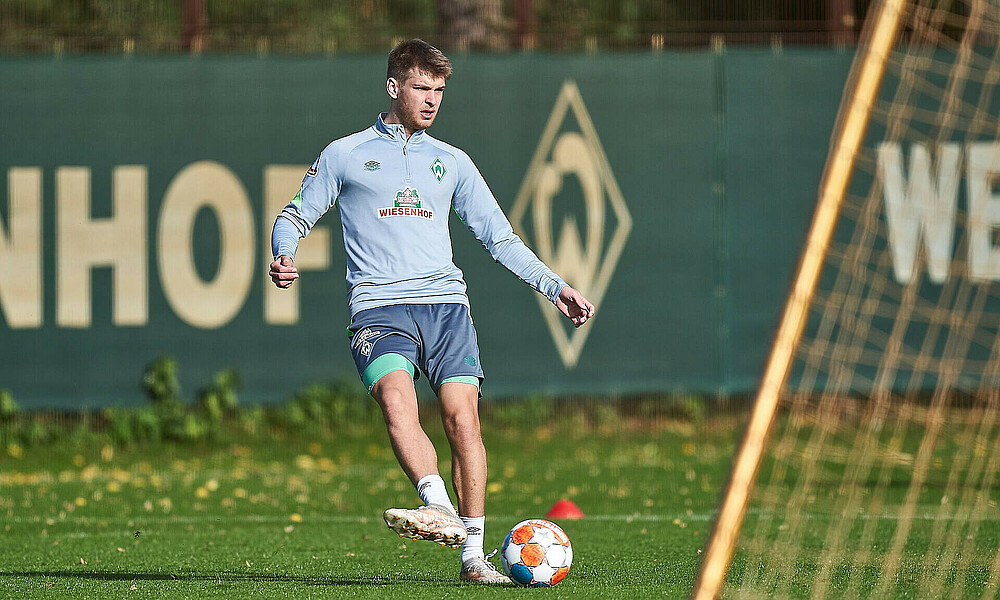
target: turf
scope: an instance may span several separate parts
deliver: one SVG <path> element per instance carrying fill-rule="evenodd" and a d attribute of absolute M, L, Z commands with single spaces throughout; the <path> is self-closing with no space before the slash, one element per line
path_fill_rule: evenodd
<path fill-rule="evenodd" d="M 560 521 L 573 542 L 575 558 L 569 577 L 552 590 L 489 588 L 458 583 L 458 553 L 426 542 L 404 541 L 387 530 L 380 517 L 385 507 L 415 505 L 418 499 L 395 462 L 384 433 L 373 426 L 312 439 L 237 440 L 201 446 L 165 445 L 142 449 L 50 446 L 0 458 L 0 512 L 6 516 L 0 555 L 0 597 L 39 598 L 179 598 L 448 597 L 481 598 L 544 594 L 548 598 L 594 598 L 685 597 L 689 591 L 737 434 L 735 426 L 709 433 L 686 426 L 578 427 L 569 423 L 556 427 L 497 427 L 485 431 L 491 471 L 487 508 L 486 550 L 498 546 L 509 528 L 522 519 L 542 516 L 555 501 L 569 497 L 588 515 L 580 521 Z M 440 431 L 431 425 L 432 436 L 443 450 Z M 447 477 L 447 451 L 440 459 Z"/>

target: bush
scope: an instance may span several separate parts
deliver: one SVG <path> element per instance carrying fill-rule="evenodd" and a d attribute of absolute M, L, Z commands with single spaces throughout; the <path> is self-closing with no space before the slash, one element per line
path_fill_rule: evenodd
<path fill-rule="evenodd" d="M 143 388 L 147 397 L 155 406 L 172 412 L 182 402 L 182 394 L 178 374 L 178 368 L 176 360 L 170 357 L 160 357 L 148 366 L 143 376 Z"/>
<path fill-rule="evenodd" d="M 223 418 L 232 416 L 236 412 L 238 405 L 238 392 L 241 388 L 241 381 L 238 374 L 235 370 L 225 370 L 215 374 L 213 382 L 199 391 L 198 403 L 201 410 L 210 423 L 219 423 Z"/>
<path fill-rule="evenodd" d="M 492 404 L 487 412 L 493 421 L 503 426 L 518 426 L 526 424 L 534 424 L 538 425 L 551 422 L 555 414 L 555 402 L 552 397 L 536 394 L 521 400 L 503 400 Z"/>
<path fill-rule="evenodd" d="M 280 437 L 330 435 L 355 437 L 371 435 L 381 418 L 378 406 L 353 380 L 310 384 L 297 391 L 287 403 L 239 408 L 241 381 L 238 373 L 231 369 L 216 372 L 209 383 L 200 388 L 194 404 L 186 402 L 182 396 L 177 362 L 169 357 L 161 357 L 149 364 L 143 374 L 142 387 L 150 404 L 139 408 L 109 408 L 94 412 L 85 411 L 61 415 L 48 412 L 24 414 L 8 390 L 0 390 L 0 447 L 13 444 L 20 448 L 58 441 L 78 446 L 101 444 L 128 446 L 163 442 L 184 443 L 228 441 L 235 436 L 275 436 Z M 697 396 L 645 396 L 625 403 L 604 398 L 557 399 L 547 395 L 533 395 L 520 400 L 487 401 L 482 404 L 483 420 L 499 427 L 552 426 L 565 427 L 576 435 L 612 434 L 640 422 L 680 421 L 700 426 L 706 418 L 705 401 Z"/>
<path fill-rule="evenodd" d="M 362 395 L 355 387 L 346 382 L 335 382 L 333 383 L 312 384 L 297 392 L 290 406 L 289 418 L 295 423 L 304 418 L 312 421 L 312 423 L 326 428 L 348 427 L 371 422 L 377 413 L 375 403 L 368 398 L 367 394 Z"/>
<path fill-rule="evenodd" d="M 694 396 L 688 395 L 674 398 L 668 402 L 668 408 L 673 417 L 689 422 L 693 425 L 700 426 L 704 423 L 705 415 L 705 403 L 704 399 Z"/>
<path fill-rule="evenodd" d="M 135 440 L 133 433 L 131 412 L 126 410 L 114 408 L 108 408 L 103 410 L 101 414 L 106 423 L 107 431 L 111 439 L 116 445 L 121 446 L 132 445 Z"/>
<path fill-rule="evenodd" d="M 148 408 L 141 408 L 131 412 L 131 429 L 133 437 L 137 443 L 150 442 L 157 442 L 161 440 L 162 436 L 162 423 L 160 417 L 155 410 Z"/>
<path fill-rule="evenodd" d="M 14 399 L 12 393 L 8 390 L 0 390 L 0 422 L 5 423 L 9 423 L 15 420 L 20 410 L 18 405 Z"/>

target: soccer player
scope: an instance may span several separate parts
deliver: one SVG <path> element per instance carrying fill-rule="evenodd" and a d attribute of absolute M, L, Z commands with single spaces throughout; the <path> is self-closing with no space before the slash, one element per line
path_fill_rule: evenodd
<path fill-rule="evenodd" d="M 389 111 L 378 115 L 373 126 L 329 143 L 307 172 L 296 197 L 279 213 L 272 231 L 273 260 L 269 273 L 277 288 L 289 288 L 299 276 L 293 262 L 299 239 L 305 237 L 320 217 L 336 204 L 340 210 L 346 255 L 351 348 L 360 377 L 381 408 L 395 455 L 425 505 L 415 509 L 388 509 L 383 516 L 388 526 L 403 537 L 432 540 L 446 546 L 462 547 L 460 580 L 487 583 L 510 583 L 488 560 L 483 551 L 487 462 L 477 409 L 484 375 L 462 272 L 453 262 L 448 220 L 452 208 L 495 260 L 546 297 L 579 328 L 595 314 L 593 305 L 543 264 L 515 233 L 473 161 L 461 150 L 431 137 L 425 131 L 435 121 L 452 68 L 447 56 L 422 40 L 414 39 L 400 44 L 389 53 L 386 90 L 390 98 Z M 452 453 L 453 486 L 459 502 L 456 512 L 439 471 L 436 450 L 420 426 L 414 380 L 423 372 L 439 398 L 443 423 Z"/>

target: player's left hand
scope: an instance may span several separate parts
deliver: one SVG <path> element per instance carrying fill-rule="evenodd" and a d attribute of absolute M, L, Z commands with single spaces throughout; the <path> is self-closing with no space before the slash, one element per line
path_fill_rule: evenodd
<path fill-rule="evenodd" d="M 585 297 L 572 287 L 567 285 L 561 290 L 558 298 L 555 304 L 560 311 L 572 321 L 575 327 L 580 327 L 590 319 L 595 313 L 595 308 Z"/>

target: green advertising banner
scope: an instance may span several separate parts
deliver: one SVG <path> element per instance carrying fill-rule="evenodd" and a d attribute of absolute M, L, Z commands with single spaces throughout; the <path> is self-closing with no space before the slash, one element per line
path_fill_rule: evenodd
<path fill-rule="evenodd" d="M 293 197 L 308 166 L 329 141 L 368 127 L 386 106 L 384 57 L 268 58 L 206 57 L 9 58 L 0 63 L 0 381 L 24 407 L 86 407 L 140 403 L 142 370 L 157 356 L 175 356 L 189 395 L 220 369 L 237 368 L 244 382 L 244 402 L 280 402 L 308 382 L 358 378 L 348 348 L 344 253 L 338 214 L 331 210 L 302 245 L 297 262 L 303 276 L 290 291 L 275 290 L 267 277 L 270 226 L 281 207 Z M 579 56 L 456 56 L 439 118 L 429 133 L 466 151 L 476 163 L 516 229 L 543 260 L 596 303 L 599 313 L 587 326 L 575 331 L 547 303 L 491 259 L 455 216 L 451 224 L 456 264 L 465 272 L 490 396 L 664 392 L 740 392 L 752 389 L 759 375 L 807 226 L 851 55 L 828 50 Z"/>

